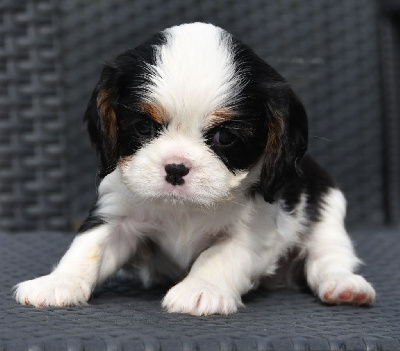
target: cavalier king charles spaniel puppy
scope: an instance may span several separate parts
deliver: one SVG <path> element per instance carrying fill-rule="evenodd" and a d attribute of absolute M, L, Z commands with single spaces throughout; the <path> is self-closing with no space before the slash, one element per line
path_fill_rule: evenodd
<path fill-rule="evenodd" d="M 105 65 L 87 107 L 85 118 L 91 140 L 99 154 L 101 179 L 97 201 L 65 255 L 50 275 L 20 283 L 15 288 L 15 299 L 22 304 L 37 306 L 68 306 L 85 304 L 97 286 L 119 270 L 136 274 L 146 287 L 167 282 L 173 285 L 162 300 L 162 306 L 169 312 L 187 313 L 195 315 L 232 314 L 242 305 L 241 296 L 257 286 L 290 286 L 303 280 L 320 300 L 329 304 L 370 304 L 375 298 L 374 289 L 363 277 L 353 273 L 360 263 L 344 226 L 346 200 L 328 174 L 306 153 L 308 136 L 307 117 L 304 107 L 289 85 L 277 72 L 234 36 L 211 24 L 191 23 L 166 29 L 134 49 L 126 51 Z"/>

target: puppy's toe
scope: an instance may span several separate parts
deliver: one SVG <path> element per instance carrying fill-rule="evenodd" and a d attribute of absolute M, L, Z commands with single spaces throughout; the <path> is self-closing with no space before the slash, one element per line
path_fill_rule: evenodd
<path fill-rule="evenodd" d="M 14 295 L 18 303 L 26 305 L 31 305 L 36 307 L 57 306 L 63 307 L 83 304 L 87 302 L 91 293 L 91 288 L 81 279 L 74 277 L 61 276 L 53 274 L 41 277 L 20 283 L 13 289 L 15 290 Z"/>
<path fill-rule="evenodd" d="M 205 281 L 192 278 L 187 278 L 180 283 L 170 289 L 162 301 L 162 306 L 167 309 L 168 312 L 181 313 L 186 313 L 194 315 L 206 315 L 217 314 L 228 315 L 237 312 L 237 306 L 242 306 L 242 304 L 239 297 L 235 297 L 230 292 L 222 290 L 222 289 Z"/>
<path fill-rule="evenodd" d="M 319 297 L 323 302 L 331 304 L 339 304 L 367 305 L 372 303 L 375 298 L 375 292 L 373 288 L 362 276 L 353 274 L 347 274 L 343 275 L 334 275 L 326 277 L 320 285 L 318 292 Z"/>

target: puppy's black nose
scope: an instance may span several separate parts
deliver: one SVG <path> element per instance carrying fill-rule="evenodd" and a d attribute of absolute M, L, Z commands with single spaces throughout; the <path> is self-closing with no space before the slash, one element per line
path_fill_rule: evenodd
<path fill-rule="evenodd" d="M 172 163 L 174 164 L 167 164 L 165 167 L 166 174 L 167 174 L 165 178 L 167 182 L 175 186 L 178 185 L 183 185 L 185 181 L 184 181 L 183 177 L 187 175 L 189 172 L 189 168 L 188 168 L 182 163 L 178 164 Z"/>

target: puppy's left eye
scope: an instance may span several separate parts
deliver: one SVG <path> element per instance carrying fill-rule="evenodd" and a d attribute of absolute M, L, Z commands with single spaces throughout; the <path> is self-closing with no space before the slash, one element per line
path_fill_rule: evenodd
<path fill-rule="evenodd" d="M 237 136 L 228 130 L 224 128 L 220 128 L 216 133 L 213 138 L 214 144 L 221 146 L 229 146 L 233 144 L 237 140 Z"/>
<path fill-rule="evenodd" d="M 141 136 L 146 137 L 150 137 L 154 135 L 154 124 L 152 121 L 148 120 L 143 120 L 135 124 L 135 129 L 137 133 Z"/>

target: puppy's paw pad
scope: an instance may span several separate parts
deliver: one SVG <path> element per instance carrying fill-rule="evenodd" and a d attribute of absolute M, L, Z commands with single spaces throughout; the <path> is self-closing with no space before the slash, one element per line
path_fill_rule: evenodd
<path fill-rule="evenodd" d="M 371 304 L 375 298 L 375 292 L 373 288 L 362 276 L 353 274 L 348 274 L 344 275 L 337 275 L 329 277 L 323 281 L 319 288 L 318 295 L 322 301 L 331 304 L 342 304 L 365 305 Z"/>
<path fill-rule="evenodd" d="M 57 306 L 63 307 L 83 304 L 87 302 L 91 293 L 90 287 L 82 280 L 78 278 L 52 274 L 20 283 L 14 289 L 14 295 L 17 302 L 24 305 L 31 305 L 36 307 Z"/>
<path fill-rule="evenodd" d="M 242 305 L 240 298 L 235 298 L 233 295 L 217 286 L 204 281 L 191 278 L 187 278 L 180 283 L 170 289 L 162 301 L 162 305 L 168 312 L 175 313 L 186 313 L 194 315 L 208 315 L 217 314 L 228 315 L 237 312 L 237 307 Z"/>

